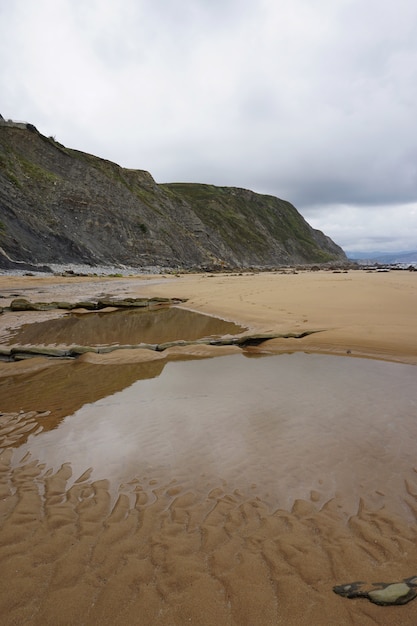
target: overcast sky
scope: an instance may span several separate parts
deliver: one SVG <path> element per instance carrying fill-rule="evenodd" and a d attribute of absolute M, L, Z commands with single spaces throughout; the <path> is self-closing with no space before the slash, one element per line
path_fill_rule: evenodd
<path fill-rule="evenodd" d="M 66 146 L 90 152 L 126 167 L 149 170 L 157 182 L 197 182 L 244 187 L 290 200 L 313 227 L 321 229 L 346 250 L 417 250 L 417 0 L 171 0 L 0 0 L 0 112 L 4 117 L 33 123 L 44 135 L 53 136 Z"/>

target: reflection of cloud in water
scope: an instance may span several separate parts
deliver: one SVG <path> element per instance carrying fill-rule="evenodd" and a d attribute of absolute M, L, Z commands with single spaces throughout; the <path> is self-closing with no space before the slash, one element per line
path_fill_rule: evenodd
<path fill-rule="evenodd" d="M 167 483 L 173 480 L 198 492 L 225 480 L 229 487 L 246 491 L 251 488 L 274 506 L 289 507 L 296 498 L 309 498 L 311 491 L 317 492 L 320 503 L 343 492 L 343 508 L 350 513 L 356 511 L 359 498 L 364 495 L 371 504 L 378 507 L 389 501 L 400 513 L 407 514 L 403 501 L 405 477 L 414 477 L 416 424 L 415 367 L 354 358 L 295 354 L 248 359 L 240 355 L 205 360 L 169 363 L 158 378 L 138 381 L 125 390 L 83 407 L 73 415 L 65 418 L 55 430 L 31 437 L 15 454 L 14 462 L 19 463 L 26 453 L 56 469 L 64 462 L 71 463 L 74 481 L 91 466 L 93 480 L 108 478 L 114 488 L 135 478 L 152 477 Z"/>

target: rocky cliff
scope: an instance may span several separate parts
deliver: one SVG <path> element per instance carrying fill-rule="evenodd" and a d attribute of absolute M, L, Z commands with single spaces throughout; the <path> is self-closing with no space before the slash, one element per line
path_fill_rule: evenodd
<path fill-rule="evenodd" d="M 121 168 L 115 163 L 68 148 L 42 135 L 30 124 L 15 124 L 0 120 L 0 267 L 7 267 L 13 260 L 43 264 L 54 263 L 121 264 L 137 267 L 153 266 L 191 268 L 274 266 L 282 264 L 335 262 L 346 261 L 344 251 L 323 234 L 311 228 L 291 204 L 272 196 L 258 194 L 244 189 L 195 184 L 157 184 L 148 172 Z"/>

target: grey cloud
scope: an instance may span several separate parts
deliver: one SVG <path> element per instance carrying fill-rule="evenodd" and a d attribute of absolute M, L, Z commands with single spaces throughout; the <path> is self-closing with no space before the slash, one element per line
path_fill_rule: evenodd
<path fill-rule="evenodd" d="M 32 122 L 45 134 L 54 135 L 65 144 L 115 161 L 124 166 L 149 170 L 158 181 L 196 181 L 244 187 L 286 198 L 319 228 L 341 243 L 359 237 L 366 228 L 372 239 L 392 235 L 391 218 L 379 221 L 376 228 L 367 218 L 377 206 L 400 210 L 403 231 L 395 234 L 396 241 L 417 239 L 415 221 L 407 207 L 417 200 L 417 138 L 415 116 L 417 96 L 417 5 L 407 0 L 332 1 L 318 0 L 314 5 L 303 0 L 260 0 L 255 3 L 248 0 L 124 0 L 122 4 L 109 0 L 16 0 L 12 3 L 0 2 L 0 85 L 3 115 Z"/>

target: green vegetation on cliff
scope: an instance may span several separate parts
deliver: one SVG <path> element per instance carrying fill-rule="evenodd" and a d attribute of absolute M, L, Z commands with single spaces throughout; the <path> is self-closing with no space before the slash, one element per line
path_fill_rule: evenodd
<path fill-rule="evenodd" d="M 148 266 L 208 268 L 213 267 L 261 267 L 297 263 L 344 262 L 346 258 L 342 250 L 321 232 L 313 229 L 290 203 L 268 195 L 262 195 L 244 189 L 185 183 L 157 184 L 147 171 L 122 168 L 116 164 L 92 155 L 66 148 L 51 138 L 43 137 L 32 125 L 4 124 L 0 122 L 0 218 L 2 226 L 0 265 L 5 255 L 16 260 L 34 263 L 74 262 L 96 264 L 119 263 L 139 267 Z"/>

